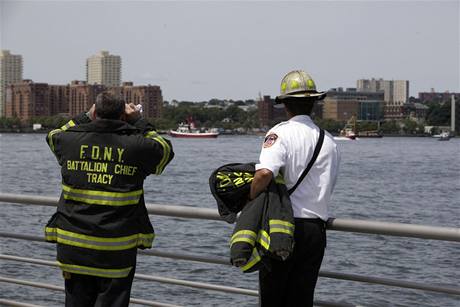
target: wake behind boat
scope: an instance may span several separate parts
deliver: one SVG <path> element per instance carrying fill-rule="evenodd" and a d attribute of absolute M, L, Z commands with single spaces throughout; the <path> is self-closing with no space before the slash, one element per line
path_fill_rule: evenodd
<path fill-rule="evenodd" d="M 197 128 L 193 120 L 189 120 L 188 123 L 180 123 L 177 129 L 175 130 L 170 130 L 169 133 L 172 137 L 185 138 L 217 138 L 219 134 L 218 130 L 214 128 L 212 129 L 205 129 L 201 128 L 201 129 Z"/>

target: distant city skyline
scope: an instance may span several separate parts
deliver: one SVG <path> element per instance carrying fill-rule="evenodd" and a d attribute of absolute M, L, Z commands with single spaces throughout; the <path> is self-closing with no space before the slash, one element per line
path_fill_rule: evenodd
<path fill-rule="evenodd" d="M 121 56 L 123 64 L 121 81 L 131 81 L 137 84 L 160 85 L 165 100 L 180 100 L 201 101 L 213 99 L 256 99 L 259 93 L 274 96 L 278 94 L 279 83 L 284 74 L 293 69 L 304 69 L 312 75 L 321 91 L 339 87 L 356 87 L 356 81 L 360 79 L 410 80 L 410 96 L 433 89 L 438 92 L 460 92 L 459 1 L 350 2 L 346 1 L 270 2 L 141 2 L 84 2 L 0 1 L 0 48 L 23 56 L 23 78 L 53 84 L 66 84 L 73 80 L 86 80 L 86 59 L 102 50 Z"/>

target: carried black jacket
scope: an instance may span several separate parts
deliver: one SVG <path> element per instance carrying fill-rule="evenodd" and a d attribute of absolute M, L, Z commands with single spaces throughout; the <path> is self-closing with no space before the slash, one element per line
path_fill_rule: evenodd
<path fill-rule="evenodd" d="M 238 208 L 242 207 L 241 213 L 238 218 L 230 242 L 230 256 L 232 264 L 245 263 L 241 266 L 242 272 L 252 272 L 258 270 L 262 264 L 270 268 L 270 259 L 285 259 L 292 253 L 294 242 L 294 221 L 292 208 L 287 189 L 285 185 L 272 180 L 268 188 L 252 201 L 246 203 L 249 193 L 250 186 L 255 172 L 255 163 L 249 163 L 245 164 L 237 163 L 222 166 L 212 173 L 210 180 L 211 191 L 218 202 L 219 212 L 224 219 L 228 219 L 229 215 L 237 213 Z M 245 205 L 241 206 L 244 199 Z"/>
<path fill-rule="evenodd" d="M 57 260 L 62 270 L 73 273 L 112 278 L 126 277 L 135 265 L 136 261 L 137 248 L 151 248 L 154 237 L 154 231 L 149 219 L 144 201 L 143 190 L 144 179 L 150 174 L 161 174 L 164 169 L 174 156 L 171 143 L 157 134 L 151 125 L 141 118 L 133 126 L 123 121 L 100 119 L 92 121 L 83 113 L 59 129 L 55 129 L 47 135 L 47 143 L 55 155 L 61 167 L 62 181 L 62 191 L 57 210 L 48 223 L 45 229 L 46 241 L 57 243 Z"/>

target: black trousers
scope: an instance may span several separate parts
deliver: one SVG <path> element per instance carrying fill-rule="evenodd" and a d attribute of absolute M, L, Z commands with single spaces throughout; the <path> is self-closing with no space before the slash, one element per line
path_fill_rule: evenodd
<path fill-rule="evenodd" d="M 128 306 L 129 304 L 131 288 L 135 271 L 134 267 L 126 278 L 107 278 L 85 275 L 64 272 L 65 284 L 65 291 L 66 295 L 65 302 L 65 307 L 117 307 Z"/>
<path fill-rule="evenodd" d="M 285 261 L 272 260 L 272 267 L 270 271 L 265 268 L 260 269 L 259 274 L 259 282 L 260 304 L 263 307 L 298 307 L 313 306 L 313 297 L 319 271 L 324 254 L 326 243 L 326 235 L 325 222 L 319 219 L 299 219 L 295 218 L 295 232 L 294 236 L 295 244 L 292 256 Z"/>

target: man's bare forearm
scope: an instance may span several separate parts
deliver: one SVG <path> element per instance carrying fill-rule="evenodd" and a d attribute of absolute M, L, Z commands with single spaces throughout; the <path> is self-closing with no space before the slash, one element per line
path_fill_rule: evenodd
<path fill-rule="evenodd" d="M 262 191 L 266 189 L 273 177 L 273 173 L 269 170 L 264 168 L 256 171 L 254 178 L 251 184 L 250 197 L 251 200 L 257 197 Z"/>

